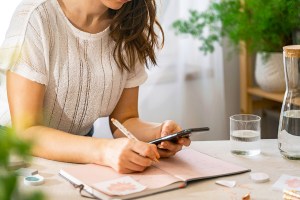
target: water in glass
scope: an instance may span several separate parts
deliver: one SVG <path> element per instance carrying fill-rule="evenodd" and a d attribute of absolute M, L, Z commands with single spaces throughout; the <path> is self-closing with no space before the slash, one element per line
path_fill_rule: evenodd
<path fill-rule="evenodd" d="M 280 118 L 278 132 L 278 146 L 281 154 L 285 157 L 289 159 L 300 159 L 300 70 L 300 45 L 293 45 L 289 46 L 285 46 L 283 52 L 284 67 L 286 87 L 285 95 L 283 101 Z"/>
<path fill-rule="evenodd" d="M 260 130 L 261 132 L 260 122 L 261 118 L 259 116 L 250 114 L 238 114 L 230 117 L 230 132 L 231 152 L 234 154 L 252 156 L 260 154 L 260 134 L 261 136 Z"/>

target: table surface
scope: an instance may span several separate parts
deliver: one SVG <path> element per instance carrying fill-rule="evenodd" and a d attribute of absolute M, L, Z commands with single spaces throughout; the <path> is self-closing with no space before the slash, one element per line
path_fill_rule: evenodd
<path fill-rule="evenodd" d="M 186 188 L 169 191 L 140 198 L 138 199 L 149 200 L 173 199 L 171 200 L 182 199 L 188 200 L 197 199 L 242 199 L 243 196 L 250 193 L 252 199 L 265 199 L 282 199 L 282 192 L 273 190 L 272 186 L 282 174 L 286 174 L 296 176 L 300 176 L 300 161 L 289 160 L 282 157 L 279 152 L 277 145 L 277 140 L 272 139 L 270 140 L 261 140 L 261 154 L 256 156 L 249 157 L 230 154 L 230 142 L 226 140 L 222 141 L 193 141 L 190 147 L 196 150 L 232 163 L 234 163 L 251 169 L 252 172 L 262 172 L 267 173 L 270 177 L 270 181 L 265 183 L 256 183 L 252 182 L 249 176 L 250 172 L 241 174 L 198 181 L 193 182 L 188 184 Z M 45 183 L 40 186 L 27 186 L 20 182 L 20 189 L 26 192 L 34 190 L 40 190 L 46 194 L 48 200 L 70 199 L 74 200 L 81 199 L 87 199 L 80 196 L 77 190 L 68 182 L 58 175 L 59 169 L 75 164 L 58 162 L 39 158 L 33 158 L 30 168 L 38 169 L 40 175 L 45 176 Z M 215 180 L 233 180 L 237 182 L 237 185 L 233 188 L 229 188 L 215 184 Z"/>

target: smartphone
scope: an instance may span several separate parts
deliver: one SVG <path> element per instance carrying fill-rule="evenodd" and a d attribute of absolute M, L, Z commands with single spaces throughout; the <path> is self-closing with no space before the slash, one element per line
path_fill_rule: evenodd
<path fill-rule="evenodd" d="M 170 141 L 176 143 L 179 138 L 185 137 L 189 137 L 191 133 L 196 132 L 208 131 L 210 129 L 207 127 L 202 127 L 200 128 L 195 128 L 185 129 L 176 133 L 169 135 L 153 140 L 148 143 L 152 144 L 156 144 L 156 145 L 164 141 Z"/>

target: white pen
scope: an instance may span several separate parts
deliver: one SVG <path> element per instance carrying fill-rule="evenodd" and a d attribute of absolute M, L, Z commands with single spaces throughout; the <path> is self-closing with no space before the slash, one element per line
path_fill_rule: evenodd
<path fill-rule="evenodd" d="M 127 138 L 136 140 L 137 141 L 139 140 L 130 132 L 117 120 L 113 118 L 111 120 L 114 125 L 126 136 L 127 136 Z"/>
<path fill-rule="evenodd" d="M 127 138 L 137 140 L 135 141 L 140 141 L 130 132 L 117 120 L 113 118 L 111 120 L 114 125 L 124 134 Z M 159 162 L 157 158 L 154 158 L 153 161 L 158 162 Z"/>

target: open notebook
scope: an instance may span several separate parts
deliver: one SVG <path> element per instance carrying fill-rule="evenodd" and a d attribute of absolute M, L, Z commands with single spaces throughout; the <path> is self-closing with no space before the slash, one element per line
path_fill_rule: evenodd
<path fill-rule="evenodd" d="M 198 180 L 241 173 L 251 171 L 249 169 L 212 157 L 189 148 L 185 148 L 179 152 L 173 157 L 165 159 L 160 159 L 160 162 L 140 173 L 128 174 L 120 174 L 116 172 L 111 168 L 94 164 L 76 165 L 60 170 L 59 174 L 72 183 L 78 185 L 82 184 L 87 192 L 100 199 L 129 199 L 156 193 L 173 189 L 185 187 L 189 181 Z M 117 193 L 122 191 L 125 193 Z M 130 185 L 133 187 L 128 187 Z"/>

